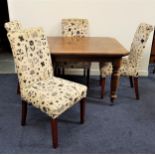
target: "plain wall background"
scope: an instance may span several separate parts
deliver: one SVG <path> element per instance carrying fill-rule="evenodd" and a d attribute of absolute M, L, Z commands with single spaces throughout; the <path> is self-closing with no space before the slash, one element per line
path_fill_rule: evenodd
<path fill-rule="evenodd" d="M 87 18 L 90 24 L 89 31 L 90 36 L 109 36 L 117 38 L 129 51 L 135 30 L 140 22 L 145 22 L 154 25 L 155 17 L 155 0 L 8 0 L 10 20 L 18 19 L 22 22 L 25 27 L 38 26 L 42 26 L 45 30 L 46 34 L 50 36 L 61 36 L 61 27 L 60 23 L 62 18 Z M 148 66 L 151 47 L 153 32 L 150 37 L 139 69 L 142 76 L 148 74 Z M 98 65 L 94 64 L 92 67 L 92 74 L 98 74 Z M 80 72 L 72 71 L 75 73 L 79 73 Z"/>

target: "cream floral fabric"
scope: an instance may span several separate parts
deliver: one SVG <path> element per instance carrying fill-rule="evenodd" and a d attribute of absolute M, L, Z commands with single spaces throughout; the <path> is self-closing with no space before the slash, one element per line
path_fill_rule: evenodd
<path fill-rule="evenodd" d="M 79 84 L 65 80 L 59 78 L 53 77 L 53 78 L 43 81 L 37 82 L 30 86 L 25 88 L 22 93 L 23 99 L 27 101 L 32 103 L 34 106 L 38 108 L 42 111 L 46 113 L 53 118 L 55 118 L 71 107 L 76 103 L 81 100 L 81 99 L 86 97 L 86 87 L 80 84 Z"/>
<path fill-rule="evenodd" d="M 11 45 L 14 58 L 18 75 L 20 86 L 22 99 L 28 102 L 32 103 L 33 106 L 39 109 L 44 112 L 48 115 L 53 118 L 57 118 L 61 114 L 77 102 L 83 98 L 86 97 L 87 87 L 83 85 L 54 77 L 53 74 L 52 61 L 51 63 L 50 53 L 47 40 L 42 28 L 33 28 L 29 29 L 25 29 L 20 31 L 15 31 L 17 32 L 12 31 L 8 33 L 8 37 Z"/>
<path fill-rule="evenodd" d="M 4 24 L 6 25 L 4 25 L 6 30 L 7 30 L 7 32 L 21 30 L 22 29 L 22 25 L 20 21 L 16 20 L 13 20 L 15 21 L 11 21 Z"/>
<path fill-rule="evenodd" d="M 70 18 L 72 19 L 62 19 L 62 36 L 67 37 L 86 37 L 88 34 L 88 20 L 86 19 Z M 57 62 L 57 67 L 72 68 L 83 68 L 87 69 L 91 67 L 89 66 L 92 65 L 88 62 L 75 62 L 77 63 L 69 62 L 70 63 L 66 62 L 59 62 L 58 64 Z"/>
<path fill-rule="evenodd" d="M 143 51 L 144 53 L 145 46 L 150 34 L 153 30 L 153 28 L 152 26 L 145 23 L 141 23 L 138 27 L 135 33 L 133 41 L 131 45 L 130 52 L 129 56 L 125 58 L 123 58 L 122 63 L 120 69 L 120 75 L 125 76 L 130 76 L 137 77 L 138 75 L 138 68 L 142 57 Z M 100 66 L 101 76 L 104 77 L 108 76 L 112 74 L 112 64 L 109 62 L 101 63 Z"/>
<path fill-rule="evenodd" d="M 18 20 L 15 20 L 8 22 L 4 24 L 4 26 L 8 33 L 9 32 L 15 32 L 23 29 L 21 22 Z"/>
<path fill-rule="evenodd" d="M 78 37 L 76 36 L 81 37 L 86 37 L 88 34 L 88 20 L 86 19 L 78 19 L 74 18 L 76 19 L 62 19 L 62 35 L 65 37 L 73 37 L 75 36 Z"/>

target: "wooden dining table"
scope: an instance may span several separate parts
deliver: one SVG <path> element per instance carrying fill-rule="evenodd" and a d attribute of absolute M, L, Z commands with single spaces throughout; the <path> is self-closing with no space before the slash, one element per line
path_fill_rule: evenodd
<path fill-rule="evenodd" d="M 110 95 L 112 104 L 117 97 L 116 92 L 118 87 L 119 79 L 119 70 L 121 63 L 122 57 L 123 57 L 129 54 L 129 53 L 115 38 L 107 37 L 48 37 L 48 41 L 51 54 L 53 63 L 53 65 L 57 64 L 54 62 L 75 62 L 73 63 L 85 61 L 86 62 L 111 62 L 113 67 L 113 72 L 111 78 L 111 92 Z"/>

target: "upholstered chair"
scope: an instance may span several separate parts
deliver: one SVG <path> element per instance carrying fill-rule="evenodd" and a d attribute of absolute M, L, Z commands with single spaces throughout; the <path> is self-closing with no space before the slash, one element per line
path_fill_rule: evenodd
<path fill-rule="evenodd" d="M 6 32 L 15 31 L 22 29 L 22 25 L 20 21 L 18 20 L 15 20 L 5 23 L 5 29 L 8 31 Z"/>
<path fill-rule="evenodd" d="M 140 62 L 141 62 L 142 55 L 144 51 L 146 43 L 153 28 L 152 26 L 144 23 L 141 23 L 138 27 L 135 33 L 133 41 L 131 45 L 130 52 L 129 56 L 122 59 L 121 67 L 120 68 L 119 72 L 121 76 L 128 76 L 130 80 L 130 84 L 132 88 L 134 86 L 135 91 L 136 99 L 140 99 L 139 98 L 138 81 L 139 73 L 138 71 Z M 101 98 L 103 98 L 105 90 L 105 81 L 106 77 L 112 74 L 112 64 L 107 62 L 107 63 L 104 62 L 100 64 L 101 80 Z M 133 82 L 134 80 L 134 84 L 133 86 Z"/>
<path fill-rule="evenodd" d="M 23 29 L 23 27 L 20 21 L 18 20 L 14 20 L 6 23 L 5 24 L 4 26 L 7 31 L 8 32 L 15 31 L 13 32 Z M 17 94 L 20 94 L 20 87 L 18 82 L 17 89 Z"/>
<path fill-rule="evenodd" d="M 53 146 L 55 149 L 58 145 L 57 119 L 59 116 L 78 102 L 80 102 L 80 107 L 81 111 L 80 115 L 81 123 L 84 123 L 85 105 L 85 100 L 87 92 L 87 87 L 81 84 L 80 84 L 59 78 L 53 76 L 53 69 L 47 39 L 43 32 L 42 28 L 29 28 L 31 29 L 26 29 L 14 32 L 12 31 L 7 34 L 10 42 L 13 54 L 18 76 L 20 87 L 22 103 L 22 110 L 21 125 L 25 125 L 26 123 L 27 107 L 28 103 L 32 104 L 36 108 L 40 109 L 43 113 L 47 114 L 51 119 L 51 126 L 52 132 Z"/>
<path fill-rule="evenodd" d="M 84 37 L 88 36 L 88 20 L 86 19 L 70 18 L 72 19 L 62 19 L 61 23 L 62 27 L 62 36 L 65 37 Z M 87 86 L 89 86 L 89 81 L 90 71 L 91 63 L 89 62 L 74 62 L 76 63 L 68 62 L 60 62 L 56 64 L 57 68 L 61 70 L 62 69 L 64 73 L 64 69 L 67 68 L 75 68 L 84 69 L 84 75 L 88 74 L 87 75 Z"/>

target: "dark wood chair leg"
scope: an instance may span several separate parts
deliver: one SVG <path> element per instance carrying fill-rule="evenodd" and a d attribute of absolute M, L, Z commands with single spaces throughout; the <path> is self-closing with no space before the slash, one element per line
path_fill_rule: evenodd
<path fill-rule="evenodd" d="M 85 120 L 85 110 L 86 98 L 83 98 L 80 102 L 80 123 L 83 124 Z"/>
<path fill-rule="evenodd" d="M 58 72 L 57 74 L 57 67 L 54 67 L 54 76 L 57 76 Z"/>
<path fill-rule="evenodd" d="M 155 68 L 154 66 L 153 73 L 154 75 L 155 73 Z"/>
<path fill-rule="evenodd" d="M 17 88 L 17 94 L 20 95 L 20 86 L 18 81 Z"/>
<path fill-rule="evenodd" d="M 58 132 L 57 119 L 52 119 L 51 122 L 51 132 L 52 136 L 53 148 L 57 148 L 58 146 Z"/>
<path fill-rule="evenodd" d="M 61 68 L 57 68 L 57 76 L 60 76 L 61 74 Z"/>
<path fill-rule="evenodd" d="M 138 101 L 140 99 L 139 95 L 138 82 L 138 77 L 134 77 L 134 85 L 136 98 Z"/>
<path fill-rule="evenodd" d="M 22 100 L 22 112 L 21 116 L 22 114 L 21 119 L 21 124 L 23 127 L 26 123 L 27 111 L 27 102 L 26 102 Z"/>
<path fill-rule="evenodd" d="M 102 77 L 100 72 L 100 74 L 99 84 L 101 87 L 101 83 Z"/>
<path fill-rule="evenodd" d="M 62 67 L 62 74 L 64 77 L 65 73 L 65 69 L 66 68 Z"/>
<path fill-rule="evenodd" d="M 86 76 L 87 80 L 86 78 L 87 84 L 88 89 L 89 88 L 90 78 L 90 68 L 88 68 L 87 71 L 87 78 Z"/>
<path fill-rule="evenodd" d="M 105 93 L 105 82 L 106 78 L 101 78 L 101 98 L 103 98 Z"/>
<path fill-rule="evenodd" d="M 86 69 L 84 68 L 83 72 L 83 76 L 86 77 Z"/>
<path fill-rule="evenodd" d="M 130 84 L 131 88 L 133 88 L 133 80 L 132 76 L 129 76 Z"/>

